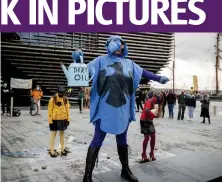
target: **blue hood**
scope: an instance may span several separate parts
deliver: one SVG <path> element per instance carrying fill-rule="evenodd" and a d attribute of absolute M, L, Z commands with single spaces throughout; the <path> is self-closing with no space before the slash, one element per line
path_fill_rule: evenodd
<path fill-rule="evenodd" d="M 120 36 L 110 36 L 106 43 L 106 49 L 108 54 L 111 55 L 116 51 L 121 49 L 121 45 L 123 42 L 124 46 L 123 57 L 127 57 L 128 55 L 128 47 L 127 45 Z"/>

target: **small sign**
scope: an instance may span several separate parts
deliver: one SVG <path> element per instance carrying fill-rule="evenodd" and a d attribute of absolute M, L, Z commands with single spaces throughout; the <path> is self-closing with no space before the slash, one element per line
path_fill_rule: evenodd
<path fill-rule="evenodd" d="M 89 86 L 89 73 L 87 65 L 83 63 L 71 63 L 67 70 L 63 64 L 62 67 L 62 68 L 65 74 L 68 81 L 68 86 L 71 87 L 76 86 L 80 87 L 82 86 L 86 87 Z"/>

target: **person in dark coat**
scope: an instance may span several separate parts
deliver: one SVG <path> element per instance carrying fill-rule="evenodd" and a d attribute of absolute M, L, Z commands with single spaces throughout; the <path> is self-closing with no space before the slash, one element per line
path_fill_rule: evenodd
<path fill-rule="evenodd" d="M 206 92 L 203 96 L 202 100 L 201 98 L 201 104 L 202 102 L 201 107 L 201 113 L 200 117 L 203 117 L 203 122 L 201 123 L 205 123 L 205 118 L 209 118 L 208 119 L 209 124 L 211 124 L 209 111 L 210 103 L 210 99 L 208 94 Z"/>
<path fill-rule="evenodd" d="M 5 111 L 5 106 L 7 110 L 7 114 L 10 114 L 10 101 L 11 93 L 10 89 L 7 84 L 8 83 L 4 83 L 1 89 L 1 96 L 2 112 L 3 112 L 2 115 L 6 114 Z"/>
<path fill-rule="evenodd" d="M 142 101 L 142 91 L 141 93 L 140 88 L 137 88 L 136 95 L 136 102 L 137 108 L 137 112 L 139 112 L 140 107 L 142 111 L 143 110 Z"/>
<path fill-rule="evenodd" d="M 168 95 L 167 96 L 167 101 L 169 112 L 169 118 L 173 119 L 174 117 L 174 107 L 176 103 L 176 97 L 174 93 L 173 94 L 172 90 L 170 90 Z"/>
<path fill-rule="evenodd" d="M 162 91 L 163 97 L 163 103 L 162 112 L 162 116 L 164 119 L 165 111 L 165 107 L 167 102 L 166 99 L 166 95 L 164 91 Z"/>
<path fill-rule="evenodd" d="M 187 95 L 186 101 L 186 105 L 188 108 L 189 121 L 192 121 L 194 116 L 193 117 L 194 110 L 196 107 L 196 98 L 194 94 L 191 93 Z"/>

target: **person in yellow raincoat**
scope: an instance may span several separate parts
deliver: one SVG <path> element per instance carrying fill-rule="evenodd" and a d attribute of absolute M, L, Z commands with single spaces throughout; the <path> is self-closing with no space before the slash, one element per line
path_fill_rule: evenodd
<path fill-rule="evenodd" d="M 70 120 L 70 107 L 69 102 L 66 96 L 65 95 L 65 89 L 64 87 L 60 87 L 58 90 L 58 92 L 52 97 L 50 99 L 48 106 L 48 117 L 49 127 L 51 132 L 50 143 L 50 156 L 53 157 L 57 157 L 59 153 L 55 152 L 54 151 L 54 143 L 57 132 L 58 131 L 60 131 L 60 139 L 61 151 L 61 155 L 62 155 L 66 156 L 67 154 L 65 150 L 64 141 L 64 132 L 67 128 L 69 126 Z"/>

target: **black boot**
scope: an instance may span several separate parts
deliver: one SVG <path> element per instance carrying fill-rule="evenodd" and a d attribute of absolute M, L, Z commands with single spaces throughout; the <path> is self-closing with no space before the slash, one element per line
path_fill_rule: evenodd
<path fill-rule="evenodd" d="M 210 117 L 208 118 L 209 124 L 211 124 Z"/>
<path fill-rule="evenodd" d="M 94 168 L 98 155 L 100 148 L 101 147 L 89 147 L 88 150 L 86 161 L 85 175 L 84 176 L 83 182 L 93 182 L 92 177 L 92 172 Z"/>
<path fill-rule="evenodd" d="M 128 181 L 133 182 L 138 182 L 138 181 L 137 177 L 134 176 L 129 167 L 128 162 L 128 146 L 120 146 L 122 147 L 117 147 L 120 161 L 121 161 L 122 166 L 121 177 Z"/>
<path fill-rule="evenodd" d="M 204 116 L 202 124 L 203 123 L 205 123 L 205 118 Z"/>

